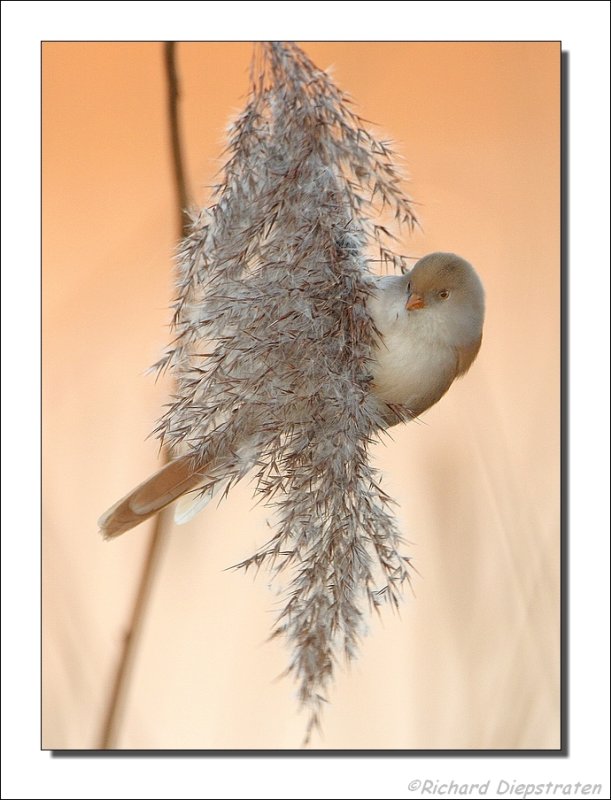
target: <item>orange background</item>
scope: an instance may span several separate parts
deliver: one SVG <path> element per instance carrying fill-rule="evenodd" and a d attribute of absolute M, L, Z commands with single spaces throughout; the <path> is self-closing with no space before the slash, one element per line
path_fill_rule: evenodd
<path fill-rule="evenodd" d="M 420 423 L 394 430 L 393 441 L 375 452 L 420 574 L 399 618 L 389 612 L 373 622 L 357 663 L 339 673 L 315 748 L 555 748 L 559 747 L 559 43 L 304 43 L 303 47 L 319 67 L 333 65 L 336 81 L 354 97 L 361 115 L 380 124 L 406 159 L 424 231 L 404 242 L 404 252 L 418 256 L 437 249 L 457 251 L 477 266 L 488 292 L 483 350 L 472 370 Z M 95 748 L 150 529 L 150 522 L 109 545 L 99 539 L 95 522 L 100 512 L 158 465 L 156 441 L 146 439 L 167 400 L 168 385 L 142 374 L 167 344 L 176 215 L 168 141 L 162 46 L 156 43 L 47 43 L 43 45 L 43 399 L 44 403 L 43 590 L 43 747 Z M 167 538 L 126 703 L 118 745 L 123 748 L 291 748 L 300 746 L 304 726 L 289 679 L 275 681 L 289 658 L 281 642 L 266 642 L 276 601 L 263 575 L 256 580 L 223 569 L 248 555 L 267 538 L 265 509 L 255 508 L 247 484 Z M 185 43 L 178 46 L 186 163 L 193 198 L 203 204 L 218 168 L 227 118 L 245 103 L 251 43 Z"/>

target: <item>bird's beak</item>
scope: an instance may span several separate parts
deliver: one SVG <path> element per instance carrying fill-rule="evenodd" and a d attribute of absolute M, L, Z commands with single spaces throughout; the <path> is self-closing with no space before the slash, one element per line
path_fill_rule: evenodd
<path fill-rule="evenodd" d="M 425 307 L 424 299 L 421 295 L 412 292 L 409 296 L 405 307 L 408 310 L 413 310 L 420 309 Z"/>

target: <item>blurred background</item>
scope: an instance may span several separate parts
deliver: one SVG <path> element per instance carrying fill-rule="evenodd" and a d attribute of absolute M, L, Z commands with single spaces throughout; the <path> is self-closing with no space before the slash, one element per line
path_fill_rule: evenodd
<path fill-rule="evenodd" d="M 423 228 L 403 243 L 403 252 L 417 257 L 433 250 L 454 250 L 475 264 L 488 291 L 483 350 L 471 371 L 420 423 L 393 429 L 393 440 L 374 451 L 419 573 L 399 617 L 388 610 L 371 624 L 358 661 L 339 673 L 315 748 L 554 749 L 560 746 L 559 480 L 560 248 L 559 143 L 560 43 L 380 43 L 312 42 L 301 45 L 320 68 L 332 67 L 337 84 L 352 95 L 361 116 L 380 124 L 375 133 L 392 138 L 405 160 Z M 168 343 L 177 219 L 169 140 L 162 43 L 54 43 L 43 43 L 43 747 L 57 749 L 96 748 L 152 527 L 151 521 L 109 544 L 97 535 L 96 517 L 159 465 L 158 445 L 149 436 L 171 386 L 144 373 Z M 299 748 L 305 726 L 290 679 L 278 679 L 289 657 L 281 641 L 266 642 L 278 601 L 265 580 L 223 570 L 246 557 L 269 536 L 265 509 L 255 506 L 247 482 L 194 520 L 166 535 L 115 743 L 121 748 Z M 192 198 L 204 205 L 219 169 L 227 121 L 245 103 L 252 43 L 179 43 L 177 49 L 186 168 Z"/>

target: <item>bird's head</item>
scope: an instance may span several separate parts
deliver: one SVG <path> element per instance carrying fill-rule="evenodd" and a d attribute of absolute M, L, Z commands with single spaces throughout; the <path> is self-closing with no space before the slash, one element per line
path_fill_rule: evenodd
<path fill-rule="evenodd" d="M 433 318 L 441 329 L 454 342 L 465 342 L 481 336 L 484 314 L 484 290 L 478 275 L 470 264 L 458 255 L 451 253 L 436 252 L 423 257 L 414 266 L 407 276 L 407 295 L 405 307 L 410 314 L 417 315 L 426 313 L 427 318 Z"/>

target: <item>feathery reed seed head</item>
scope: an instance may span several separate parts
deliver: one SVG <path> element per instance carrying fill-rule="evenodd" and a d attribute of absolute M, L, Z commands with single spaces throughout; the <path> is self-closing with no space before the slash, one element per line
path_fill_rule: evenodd
<path fill-rule="evenodd" d="M 317 722 L 340 653 L 353 659 L 363 627 L 363 605 L 399 602 L 400 586 L 408 576 L 408 560 L 398 552 L 399 535 L 386 497 L 367 458 L 367 446 L 384 423 L 368 393 L 369 363 L 376 333 L 367 309 L 372 246 L 383 263 L 403 270 L 406 261 L 392 250 L 390 230 L 376 221 L 382 211 L 411 229 L 416 221 L 387 142 L 376 141 L 327 74 L 316 68 L 294 43 L 269 43 L 257 47 L 248 102 L 231 127 L 223 180 L 215 189 L 213 205 L 193 218 L 191 232 L 180 247 L 178 285 L 173 324 L 177 338 L 157 367 L 174 371 L 177 381 L 176 395 L 155 431 L 173 450 L 190 451 L 203 460 L 247 446 L 256 456 L 256 490 L 275 511 L 275 534 L 261 550 L 238 566 L 247 569 L 264 565 L 290 576 L 283 607 L 273 633 L 287 638 L 293 651 L 289 669 L 298 681 L 300 702 L 311 711 L 308 733 Z M 244 458 L 229 464 L 229 487 L 243 476 Z M 386 584 L 376 590 L 374 572 L 381 569 Z"/>

